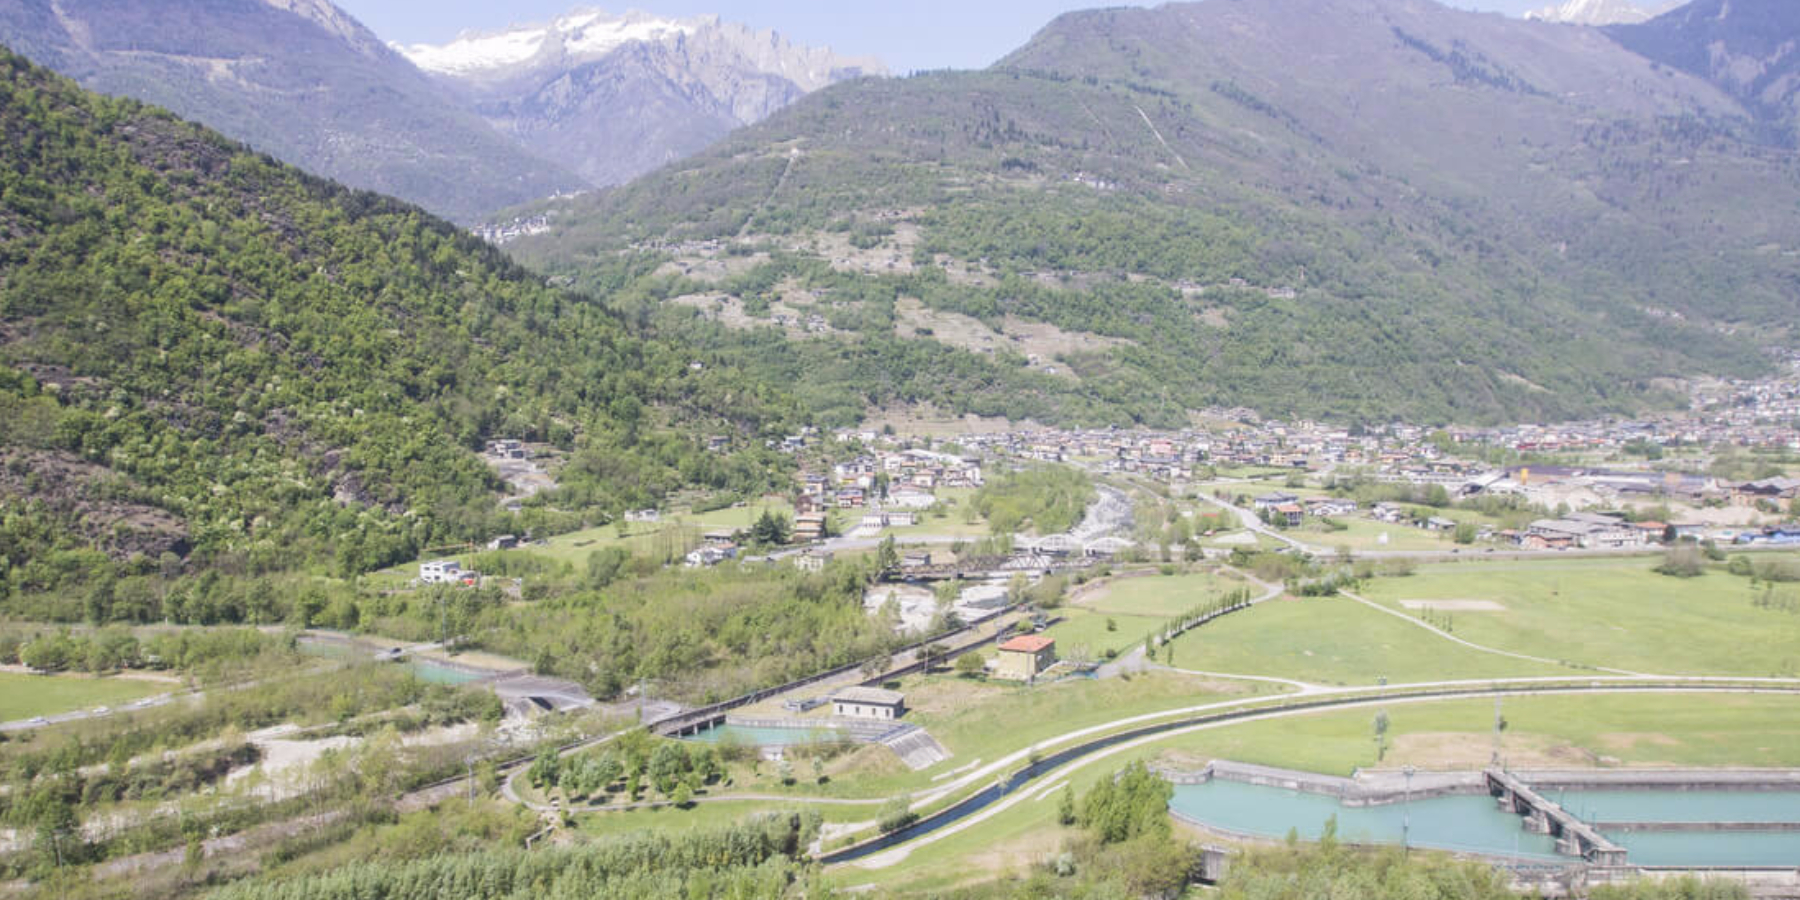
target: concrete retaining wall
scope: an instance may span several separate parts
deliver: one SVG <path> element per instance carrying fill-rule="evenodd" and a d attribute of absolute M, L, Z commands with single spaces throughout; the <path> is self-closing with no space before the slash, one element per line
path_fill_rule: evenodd
<path fill-rule="evenodd" d="M 1446 796 L 1481 795 L 1487 790 L 1481 773 L 1458 773 L 1416 772 L 1410 780 L 1399 772 L 1358 773 L 1357 778 L 1345 778 L 1220 760 L 1197 772 L 1160 771 L 1161 776 L 1176 784 L 1202 784 L 1216 779 L 1335 797 L 1346 807 L 1376 806 Z"/>
<path fill-rule="evenodd" d="M 725 724 L 745 727 L 790 729 L 809 731 L 832 731 L 841 732 L 845 739 L 864 743 L 871 742 L 903 723 L 896 721 L 885 721 L 877 722 L 836 717 L 802 718 L 742 716 L 735 714 L 729 714 L 724 717 Z"/>

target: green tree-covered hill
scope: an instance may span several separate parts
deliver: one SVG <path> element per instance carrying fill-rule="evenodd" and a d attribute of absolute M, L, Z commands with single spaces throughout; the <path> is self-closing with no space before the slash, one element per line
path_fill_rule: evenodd
<path fill-rule="evenodd" d="M 12 0 L 0 5 L 0 44 L 93 89 L 159 105 L 303 168 L 349 185 L 404 198 L 457 221 L 473 220 L 506 206 L 587 186 L 580 177 L 538 157 L 499 134 L 462 102 L 329 0 Z"/>
<path fill-rule="evenodd" d="M 115 566 L 175 569 L 193 561 L 244 573 L 301 566 L 352 574 L 413 557 L 424 548 L 518 530 L 560 507 L 590 519 L 682 489 L 759 490 L 778 467 L 764 448 L 764 430 L 788 426 L 793 404 L 714 358 L 647 334 L 595 302 L 554 288 L 451 225 L 403 203 L 308 176 L 155 108 L 96 95 L 0 50 L 0 593 L 62 590 Z M 568 452 L 560 486 L 517 519 L 497 509 L 502 483 L 477 454 L 486 438 L 542 440 Z M 731 439 L 727 453 L 704 449 L 714 435 Z"/>
<path fill-rule="evenodd" d="M 658 313 L 761 371 L 808 375 L 804 397 L 831 418 L 852 418 L 871 406 L 923 404 L 960 411 L 1076 422 L 1181 422 L 1189 409 L 1228 404 L 1343 420 L 1469 421 L 1574 417 L 1676 402 L 1667 379 L 1698 374 L 1753 375 L 1795 319 L 1800 167 L 1728 93 L 1632 53 L 1599 31 L 1461 12 L 1424 0 L 1210 0 L 1065 15 L 991 70 L 850 83 L 821 92 L 701 155 L 613 192 L 549 206 L 553 230 L 515 246 L 527 262 L 595 284 L 618 280 L 620 248 L 646 254 L 647 293 L 671 302 Z"/>

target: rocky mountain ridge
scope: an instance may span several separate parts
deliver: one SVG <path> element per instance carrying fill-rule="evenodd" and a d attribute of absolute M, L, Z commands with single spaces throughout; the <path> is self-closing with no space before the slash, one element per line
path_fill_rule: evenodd
<path fill-rule="evenodd" d="M 1219 405 L 1330 419 L 1448 421 L 1559 419 L 1671 402 L 1665 378 L 1759 370 L 1796 315 L 1793 206 L 1800 196 L 1789 153 L 1762 140 L 1742 104 L 1715 84 L 1626 50 L 1605 31 L 1464 12 L 1427 0 L 1209 0 L 1065 14 L 991 69 L 850 82 L 817 93 L 689 160 L 615 190 L 544 208 L 546 230 L 507 245 L 524 260 L 589 285 L 617 284 L 609 253 L 637 251 L 674 259 L 643 293 L 662 292 L 671 329 L 699 314 L 700 339 L 738 347 L 746 363 L 809 385 L 816 403 L 847 419 L 861 407 L 904 405 L 1044 421 L 1182 423 L 1189 411 Z"/>
<path fill-rule="evenodd" d="M 496 31 L 465 33 L 447 44 L 397 46 L 410 60 L 468 99 L 499 132 L 598 185 L 616 184 L 702 149 L 734 129 L 759 121 L 810 92 L 850 78 L 886 73 L 879 61 L 841 57 L 827 49 L 795 45 L 776 32 L 723 21 L 716 16 L 671 19 L 635 12 L 615 16 L 596 9 L 579 9 L 554 20 Z"/>
<path fill-rule="evenodd" d="M 399 196 L 455 219 L 468 222 L 498 208 L 584 186 L 576 175 L 534 156 L 496 133 L 462 103 L 328 0 L 161 0 L 153 4 L 122 0 L 18 0 L 0 5 L 0 42 L 94 90 L 141 99 L 202 123 L 287 161 L 351 186 Z"/>

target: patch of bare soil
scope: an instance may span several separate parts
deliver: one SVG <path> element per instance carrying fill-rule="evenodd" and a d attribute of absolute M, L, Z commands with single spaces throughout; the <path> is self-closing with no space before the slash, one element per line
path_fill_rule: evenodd
<path fill-rule="evenodd" d="M 1479 612 L 1505 612 L 1507 607 L 1495 601 L 1468 599 L 1449 599 L 1447 600 L 1402 600 L 1401 605 L 1408 609 L 1452 612 L 1456 611 Z"/>
<path fill-rule="evenodd" d="M 1491 763 L 1493 750 L 1492 735 L 1483 733 L 1465 732 L 1420 732 L 1400 735 L 1394 742 L 1384 763 L 1389 766 L 1404 763 L 1435 770 L 1466 770 L 1483 768 Z M 1590 752 L 1566 743 L 1536 736 L 1515 736 L 1505 738 L 1502 752 L 1508 766 L 1549 768 L 1594 766 L 1598 762 Z"/>

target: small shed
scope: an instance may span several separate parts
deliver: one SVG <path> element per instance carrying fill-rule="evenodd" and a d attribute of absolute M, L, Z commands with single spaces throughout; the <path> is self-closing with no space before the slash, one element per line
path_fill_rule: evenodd
<path fill-rule="evenodd" d="M 834 714 L 842 717 L 862 719 L 890 720 L 899 718 L 905 713 L 904 696 L 901 692 L 858 686 L 840 690 L 833 696 Z"/>

